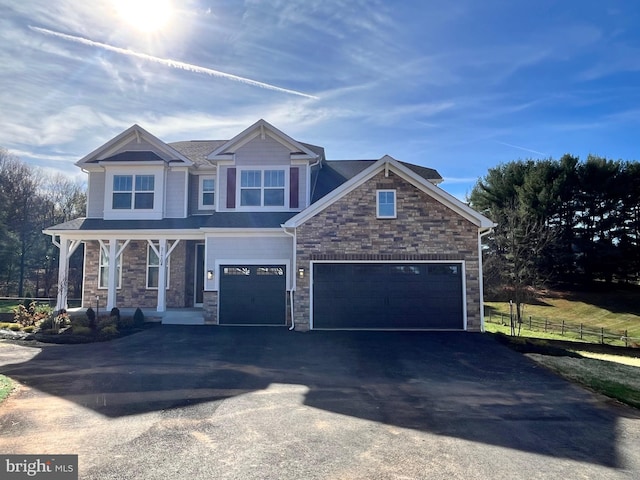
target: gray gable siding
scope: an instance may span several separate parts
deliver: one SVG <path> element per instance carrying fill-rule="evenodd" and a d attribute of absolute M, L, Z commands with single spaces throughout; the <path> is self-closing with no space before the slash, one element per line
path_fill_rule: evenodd
<path fill-rule="evenodd" d="M 105 180 L 106 176 L 104 172 L 90 172 L 88 176 L 87 218 L 102 218 L 104 213 Z"/>
<path fill-rule="evenodd" d="M 290 150 L 272 138 L 267 136 L 263 139 L 258 136 L 239 148 L 235 153 L 236 165 L 240 167 L 247 165 L 263 166 L 274 165 L 288 165 L 290 162 Z"/>
<path fill-rule="evenodd" d="M 109 151 L 99 157 L 99 161 L 100 160 L 128 151 L 133 152 L 141 152 L 145 151 L 152 152 L 163 159 L 168 160 L 172 160 L 166 153 L 161 151 L 154 146 L 147 142 L 143 140 L 139 142 L 134 139 L 127 143 L 116 150 Z"/>
<path fill-rule="evenodd" d="M 185 176 L 187 173 L 183 171 L 168 171 L 166 179 L 165 206 L 164 218 L 181 218 L 185 217 L 185 213 L 184 209 L 186 192 L 185 191 Z"/>

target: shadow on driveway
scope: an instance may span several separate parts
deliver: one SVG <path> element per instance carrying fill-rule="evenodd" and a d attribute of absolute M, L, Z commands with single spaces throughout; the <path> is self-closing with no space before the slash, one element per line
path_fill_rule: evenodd
<path fill-rule="evenodd" d="M 303 335 L 278 328 L 190 327 L 163 326 L 112 342 L 67 346 L 46 346 L 31 360 L 0 366 L 0 372 L 28 386 L 65 399 L 110 417 L 117 417 L 177 408 L 204 402 L 216 402 L 245 393 L 265 389 L 273 383 L 303 385 L 309 389 L 304 404 L 318 409 L 397 426 L 545 455 L 616 467 L 620 464 L 616 448 L 616 423 L 619 415 L 633 415 L 632 410 L 611 407 L 584 390 L 559 378 L 483 334 L 408 332 L 311 332 Z"/>

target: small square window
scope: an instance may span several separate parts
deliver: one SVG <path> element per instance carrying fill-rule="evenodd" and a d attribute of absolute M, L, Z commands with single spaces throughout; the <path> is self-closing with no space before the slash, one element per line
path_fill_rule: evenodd
<path fill-rule="evenodd" d="M 396 190 L 377 190 L 377 218 L 396 218 Z"/>

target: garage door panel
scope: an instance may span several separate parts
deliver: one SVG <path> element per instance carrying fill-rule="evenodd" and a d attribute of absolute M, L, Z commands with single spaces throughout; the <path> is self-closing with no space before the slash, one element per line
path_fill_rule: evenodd
<path fill-rule="evenodd" d="M 313 303 L 313 316 L 314 328 L 395 329 L 463 329 L 462 268 L 460 264 L 398 263 L 324 264 L 314 264 Z"/>
<path fill-rule="evenodd" d="M 220 290 L 219 323 L 225 325 L 284 325 L 286 321 L 286 271 L 284 266 L 276 265 L 223 265 L 220 269 Z"/>

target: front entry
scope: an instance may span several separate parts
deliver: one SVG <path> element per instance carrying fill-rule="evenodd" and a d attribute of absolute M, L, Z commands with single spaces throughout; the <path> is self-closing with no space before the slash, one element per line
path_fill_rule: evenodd
<path fill-rule="evenodd" d="M 220 279 L 219 324 L 224 325 L 286 325 L 286 267 L 282 265 L 220 265 Z"/>

